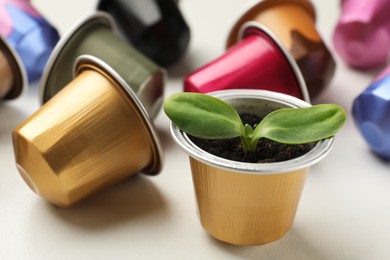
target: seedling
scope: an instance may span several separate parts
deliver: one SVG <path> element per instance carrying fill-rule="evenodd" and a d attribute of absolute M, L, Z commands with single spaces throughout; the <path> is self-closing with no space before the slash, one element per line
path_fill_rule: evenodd
<path fill-rule="evenodd" d="M 254 129 L 249 124 L 243 125 L 239 115 L 233 107 L 224 101 L 208 95 L 195 93 L 184 93 L 171 94 L 164 102 L 164 111 L 174 124 L 183 131 L 193 136 L 205 139 L 227 139 L 236 137 L 240 137 L 242 142 L 242 146 L 245 153 L 249 151 L 255 152 L 259 139 L 263 138 L 267 138 L 280 143 L 291 144 L 300 144 L 318 141 L 333 136 L 343 125 L 346 119 L 345 111 L 340 106 L 333 104 L 324 104 L 303 108 L 285 108 L 273 111 L 266 116 Z"/>

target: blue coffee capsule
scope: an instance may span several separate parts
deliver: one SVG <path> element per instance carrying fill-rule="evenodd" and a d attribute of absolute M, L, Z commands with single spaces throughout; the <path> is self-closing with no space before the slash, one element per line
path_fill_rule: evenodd
<path fill-rule="evenodd" d="M 381 157 L 390 161 L 390 66 L 385 71 L 354 100 L 353 107 L 353 117 L 356 124 L 361 133 L 373 151 Z"/>
<path fill-rule="evenodd" d="M 0 34 L 6 38 L 19 55 L 25 67 L 30 82 L 39 79 L 43 71 L 47 61 L 52 51 L 59 39 L 59 35 L 56 29 L 47 22 L 31 5 L 30 0 L 5 0 L 0 2 Z"/>
<path fill-rule="evenodd" d="M 190 31 L 177 5 L 177 1 L 170 0 L 100 0 L 98 4 L 97 9 L 110 13 L 114 19 L 124 37 L 139 51 L 158 64 L 162 66 L 170 65 L 180 58 L 187 48 L 190 40 Z"/>

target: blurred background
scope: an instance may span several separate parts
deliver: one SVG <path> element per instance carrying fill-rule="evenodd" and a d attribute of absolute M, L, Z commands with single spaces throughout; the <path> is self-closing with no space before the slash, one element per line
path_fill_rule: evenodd
<path fill-rule="evenodd" d="M 321 1 L 314 0 L 317 18 L 316 25 L 337 64 L 334 76 L 325 91 L 311 103 L 338 103 L 347 111 L 348 121 L 336 138 L 334 149 L 320 164 L 313 166 L 308 176 L 292 230 L 282 239 L 264 246 L 248 247 L 232 246 L 211 238 L 202 228 L 197 218 L 188 158 L 172 140 L 169 131 L 169 121 L 161 110 L 155 122 L 165 153 L 165 164 L 162 172 L 156 177 L 135 176 L 95 195 L 70 209 L 61 209 L 49 204 L 31 191 L 20 176 L 15 166 L 11 136 L 12 130 L 20 124 L 40 107 L 39 96 L 39 80 L 29 83 L 27 90 L 21 97 L 0 104 L 0 229 L 0 259 L 156 259 L 385 259 L 390 259 L 390 237 L 390 186 L 389 163 L 373 154 L 354 124 L 351 111 L 353 101 L 374 79 L 384 67 L 367 70 L 357 70 L 346 65 L 336 52 L 332 42 L 332 35 L 340 14 L 340 2 L 336 0 Z M 165 96 L 183 90 L 183 77 L 223 54 L 228 33 L 234 21 L 247 1 L 239 0 L 200 0 L 196 1 L 178 0 L 179 7 L 190 29 L 191 36 L 188 48 L 181 58 L 167 67 L 168 79 L 165 86 Z M 95 11 L 97 4 L 95 0 L 65 1 L 34 0 L 31 4 L 64 36 L 79 20 Z"/>

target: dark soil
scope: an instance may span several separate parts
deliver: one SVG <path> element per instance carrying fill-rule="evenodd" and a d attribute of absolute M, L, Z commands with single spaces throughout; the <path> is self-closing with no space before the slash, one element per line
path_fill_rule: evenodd
<path fill-rule="evenodd" d="M 296 145 L 281 144 L 268 139 L 263 138 L 259 140 L 256 150 L 256 152 L 248 152 L 246 155 L 243 151 L 240 137 L 231 139 L 215 140 L 210 140 L 202 139 L 190 136 L 190 139 L 198 146 L 202 149 L 216 156 L 235 161 L 255 163 L 268 163 L 284 161 L 296 158 L 303 155 L 312 149 L 317 143 L 302 144 Z M 242 114 L 241 118 L 244 124 L 250 124 L 253 128 L 263 119 L 256 116 L 246 114 Z"/>

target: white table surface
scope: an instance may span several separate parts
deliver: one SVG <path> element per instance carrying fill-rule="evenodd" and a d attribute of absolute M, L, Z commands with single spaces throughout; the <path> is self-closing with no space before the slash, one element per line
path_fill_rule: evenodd
<path fill-rule="evenodd" d="M 165 152 L 165 167 L 159 176 L 151 177 L 138 175 L 99 193 L 71 209 L 60 209 L 46 202 L 31 191 L 19 175 L 15 167 L 11 135 L 12 130 L 39 108 L 37 83 L 32 85 L 20 99 L 0 104 L 0 259 L 355 259 L 390 259 L 390 164 L 382 161 L 373 155 L 353 124 L 351 113 L 352 100 L 364 90 L 379 71 L 363 72 L 350 69 L 334 53 L 331 40 L 332 33 L 339 14 L 339 0 L 315 0 L 318 17 L 317 27 L 334 55 L 338 64 L 335 76 L 325 92 L 312 103 L 334 102 L 342 105 L 348 113 L 347 123 L 337 136 L 334 149 L 323 161 L 312 167 L 306 182 L 293 228 L 285 237 L 275 242 L 261 246 L 243 247 L 233 246 L 213 239 L 202 229 L 197 218 L 193 188 L 187 156 L 174 143 L 169 134 L 167 117 L 161 111 L 156 122 Z M 182 78 L 191 71 L 203 65 L 223 53 L 223 47 L 231 21 L 247 1 L 241 0 L 179 0 L 180 7 L 191 30 L 191 42 L 185 57 L 168 69 L 169 77 L 166 87 L 166 95 L 182 90 Z M 34 0 L 34 4 L 63 34 L 78 20 L 94 10 L 97 1 L 77 0 L 56 1 L 50 0 Z"/>

